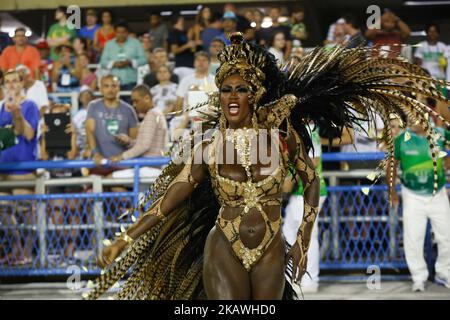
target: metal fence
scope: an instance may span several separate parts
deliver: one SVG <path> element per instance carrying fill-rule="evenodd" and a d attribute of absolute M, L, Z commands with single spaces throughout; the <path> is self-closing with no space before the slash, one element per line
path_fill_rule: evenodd
<path fill-rule="evenodd" d="M 57 179 L 48 179 L 43 176 L 33 181 L 0 182 L 0 187 L 16 188 L 23 187 L 34 188 L 35 195 L 14 195 L 0 196 L 0 276 L 61 275 L 71 274 L 73 266 L 77 266 L 82 274 L 97 274 L 101 271 L 96 265 L 96 255 L 102 250 L 105 239 L 113 239 L 116 233 L 129 226 L 134 218 L 128 217 L 119 222 L 117 218 L 139 198 L 140 192 L 150 186 L 155 177 L 139 179 L 139 168 L 146 166 L 161 166 L 167 163 L 168 158 L 148 158 L 122 161 L 117 165 L 134 168 L 134 177 L 126 179 L 114 179 L 97 176 Z M 365 170 L 344 172 L 340 171 L 324 172 L 329 183 L 327 199 L 319 216 L 319 230 L 321 249 L 321 270 L 364 269 L 371 265 L 377 265 L 381 268 L 390 269 L 406 269 L 402 241 L 402 222 L 401 209 L 390 211 L 387 200 L 386 185 L 373 185 L 368 196 L 361 192 L 362 185 L 339 185 L 342 178 L 363 178 L 371 171 Z M 63 161 L 8 163 L 0 163 L 0 170 L 34 169 L 43 168 L 48 170 L 59 169 L 71 169 L 94 166 L 93 161 Z M 384 153 L 362 154 L 324 153 L 323 161 L 348 161 L 381 159 Z M 113 186 L 129 187 L 129 192 L 111 192 L 106 190 Z"/>

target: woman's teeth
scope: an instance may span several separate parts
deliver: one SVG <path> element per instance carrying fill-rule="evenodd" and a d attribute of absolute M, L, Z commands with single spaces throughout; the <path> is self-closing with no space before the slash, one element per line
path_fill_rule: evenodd
<path fill-rule="evenodd" d="M 238 114 L 239 112 L 239 105 L 236 103 L 231 103 L 227 106 L 229 107 L 229 111 L 230 115 L 234 115 L 233 116 Z"/>

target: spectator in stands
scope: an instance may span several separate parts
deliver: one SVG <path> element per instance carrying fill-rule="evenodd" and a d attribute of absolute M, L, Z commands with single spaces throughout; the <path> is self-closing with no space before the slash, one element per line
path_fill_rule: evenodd
<path fill-rule="evenodd" d="M 9 46 L 4 49 L 0 57 L 0 68 L 4 71 L 11 69 L 15 69 L 19 65 L 24 65 L 28 67 L 32 71 L 31 76 L 34 80 L 39 78 L 39 67 L 41 59 L 40 55 L 37 49 L 33 46 L 27 44 L 26 29 L 21 27 L 15 30 L 14 37 L 14 45 Z"/>
<path fill-rule="evenodd" d="M 129 29 L 127 23 L 121 22 L 115 25 L 116 37 L 105 45 L 105 49 L 102 54 L 100 61 L 102 68 L 109 70 L 111 74 L 119 78 L 121 85 L 121 90 L 130 90 L 137 84 L 137 68 L 147 63 L 146 55 L 142 46 L 137 39 L 129 37 Z"/>
<path fill-rule="evenodd" d="M 359 22 L 357 18 L 351 14 L 349 14 L 344 16 L 344 21 L 345 21 L 343 25 L 344 31 L 348 38 L 346 43 L 346 47 L 349 48 L 354 48 L 365 43 L 365 40 L 361 32 Z"/>
<path fill-rule="evenodd" d="M 49 127 L 43 121 L 41 130 L 42 134 L 40 138 L 41 159 L 46 161 L 50 159 L 53 160 L 65 160 L 63 159 L 71 160 L 75 159 L 78 153 L 77 138 L 75 125 L 71 121 L 65 129 L 65 133 L 70 135 L 70 149 L 64 152 L 59 152 L 60 150 L 47 149 L 47 142 L 46 135 L 49 131 Z M 70 114 L 71 105 L 67 104 L 53 104 L 50 111 L 51 114 L 64 113 Z M 64 170 L 63 176 L 67 178 L 67 170 Z"/>
<path fill-rule="evenodd" d="M 332 48 L 333 47 L 339 45 L 343 45 L 345 44 L 347 40 L 346 35 L 343 24 L 340 23 L 335 25 L 333 29 L 333 36 L 331 41 L 326 42 L 326 47 Z"/>
<path fill-rule="evenodd" d="M 254 42 L 257 44 L 263 45 L 264 43 L 264 37 L 263 32 L 264 34 L 264 29 L 262 28 L 262 24 L 265 16 L 263 12 L 259 9 L 255 9 L 253 13 L 254 20 L 251 25 L 254 31 Z"/>
<path fill-rule="evenodd" d="M 333 23 L 329 26 L 327 34 L 327 38 L 324 41 L 324 45 L 329 45 L 330 43 L 332 47 L 333 45 L 334 44 L 338 42 L 338 41 L 335 37 L 336 32 L 335 29 L 336 27 L 340 26 L 344 31 L 345 37 L 347 37 L 347 33 L 344 27 L 344 25 L 346 22 L 346 20 L 342 17 L 337 20 L 337 21 Z"/>
<path fill-rule="evenodd" d="M 155 108 L 161 111 L 164 115 L 168 116 L 168 113 L 175 111 L 176 104 L 177 98 L 176 93 L 178 86 L 178 84 L 171 81 L 171 72 L 169 66 L 162 64 L 164 65 L 160 65 L 156 72 L 156 76 L 158 84 L 154 86 L 149 90 L 153 98 L 153 103 Z"/>
<path fill-rule="evenodd" d="M 243 16 L 238 14 L 238 12 L 236 6 L 232 3 L 226 3 L 223 8 L 223 12 L 225 13 L 227 12 L 231 12 L 235 14 L 237 26 L 236 24 L 236 30 L 243 33 L 245 38 L 247 38 L 246 36 L 247 30 L 251 29 L 250 21 L 249 21 Z"/>
<path fill-rule="evenodd" d="M 269 52 L 273 54 L 279 66 L 283 65 L 284 63 L 284 50 L 286 46 L 286 42 L 283 31 L 278 31 L 273 33 L 269 41 Z"/>
<path fill-rule="evenodd" d="M 37 141 L 36 137 L 37 127 L 39 120 L 39 109 L 35 102 L 29 100 L 22 94 L 23 88 L 23 80 L 16 70 L 9 70 L 4 75 L 4 82 L 5 98 L 0 107 L 0 126 L 4 127 L 8 125 L 13 125 L 15 133 L 18 137 L 18 144 L 12 148 L 4 151 L 0 154 L 0 162 L 36 161 L 36 153 Z M 8 172 L 6 178 L 10 180 L 28 180 L 35 177 L 33 172 L 20 170 L 16 171 Z"/>
<path fill-rule="evenodd" d="M 283 25 L 280 24 L 279 20 L 281 16 L 281 12 L 279 7 L 274 6 L 270 8 L 269 15 L 272 21 L 272 26 L 265 29 L 263 34 L 265 43 L 266 45 L 270 43 L 270 40 L 273 34 L 280 31 L 284 33 L 286 44 L 284 51 L 284 59 L 287 60 L 291 54 L 292 48 L 291 30 L 289 26 Z"/>
<path fill-rule="evenodd" d="M 47 41 L 51 49 L 50 58 L 52 61 L 56 61 L 60 58 L 57 52 L 56 53 L 56 48 L 63 44 L 73 43 L 71 42 L 77 37 L 76 29 L 68 26 L 67 21 L 67 7 L 63 6 L 59 6 L 55 12 L 55 20 L 58 21 L 51 26 L 47 34 Z"/>
<path fill-rule="evenodd" d="M 149 61 L 151 60 L 153 44 L 150 36 L 148 33 L 145 33 L 139 37 L 139 39 L 146 55 L 147 56 L 147 60 Z"/>
<path fill-rule="evenodd" d="M 141 124 L 140 123 L 136 140 L 133 140 L 126 135 L 121 135 L 121 140 L 129 149 L 121 153 L 110 158 L 112 162 L 122 161 L 120 160 L 142 157 L 153 157 L 162 155 L 168 141 L 167 136 L 167 124 L 164 114 L 158 109 L 154 107 L 150 91 L 146 85 L 137 85 L 132 91 L 132 97 L 133 105 L 138 114 L 143 114 L 144 118 Z"/>
<path fill-rule="evenodd" d="M 25 98 L 22 93 L 23 89 L 23 81 L 16 70 L 10 70 L 5 73 L 4 78 L 5 99 L 0 106 L 0 127 L 13 126 L 15 134 L 17 138 L 17 144 L 5 150 L 0 153 L 0 162 L 11 162 L 32 161 L 36 160 L 37 139 L 36 136 L 39 119 L 39 111 L 37 105 L 32 101 Z M 13 245 L 13 251 L 12 255 L 16 258 L 15 264 L 24 265 L 31 262 L 31 258 L 32 242 L 34 237 L 32 233 L 25 231 L 20 237 L 16 233 Z M 29 206 L 24 203 L 20 206 L 14 208 L 14 212 L 6 212 L 11 224 L 17 224 L 16 218 L 20 218 L 23 223 L 30 225 L 35 223 L 33 210 Z M 12 170 L 10 171 L 3 171 L 0 175 L 0 180 L 13 181 L 35 180 L 36 176 L 32 170 Z M 32 194 L 34 190 L 25 188 L 9 188 L 6 192 L 15 195 Z M 22 239 L 25 245 L 22 249 Z"/>
<path fill-rule="evenodd" d="M 195 41 L 191 40 L 188 40 L 187 34 L 185 31 L 185 21 L 183 16 L 176 14 L 172 17 L 172 24 L 173 28 L 170 33 L 169 40 L 170 48 L 172 53 L 175 57 L 175 67 L 178 68 L 182 67 L 191 68 L 193 67 L 194 54 L 196 45 Z"/>
<path fill-rule="evenodd" d="M 52 79 L 54 82 L 55 92 L 67 92 L 78 91 L 80 84 L 79 80 L 77 77 L 75 59 L 73 55 L 73 49 L 72 45 L 68 44 L 60 44 L 54 51 L 59 54 L 59 58 L 54 64 L 52 72 Z"/>
<path fill-rule="evenodd" d="M 194 60 L 195 73 L 182 79 L 178 87 L 177 92 L 177 110 L 181 110 L 186 107 L 188 102 L 187 97 L 189 90 L 198 90 L 202 91 L 209 92 L 217 90 L 215 83 L 215 79 L 213 75 L 209 74 L 210 60 L 208 53 L 201 51 L 195 54 L 195 62 Z"/>
<path fill-rule="evenodd" d="M 48 92 L 52 92 L 52 86 L 51 71 L 53 67 L 52 62 L 50 59 L 50 49 L 47 42 L 46 43 L 45 39 L 41 39 L 37 42 L 36 47 L 40 54 L 41 58 L 39 68 L 39 78 L 46 86 Z"/>
<path fill-rule="evenodd" d="M 162 66 L 167 66 L 170 72 L 170 81 L 174 83 L 179 83 L 179 77 L 174 73 L 172 73 L 171 67 L 166 50 L 162 48 L 156 48 L 153 52 L 153 71 L 152 71 L 145 75 L 143 79 L 143 83 L 147 85 L 150 89 L 159 83 L 157 78 L 156 71 Z"/>
<path fill-rule="evenodd" d="M 80 82 L 80 85 L 86 85 L 90 87 L 93 91 L 97 90 L 97 78 L 94 72 L 90 70 L 88 66 L 89 64 L 89 59 L 87 53 L 81 53 L 77 55 L 76 68 L 76 75 Z"/>
<path fill-rule="evenodd" d="M 156 12 L 151 12 L 149 15 L 150 24 L 150 28 L 149 33 L 153 48 L 163 48 L 168 51 L 168 46 L 169 30 L 166 24 L 162 22 L 160 14 Z"/>
<path fill-rule="evenodd" d="M 289 27 L 291 28 L 291 32 L 292 42 L 293 47 L 302 47 L 302 42 L 306 40 L 308 35 L 304 21 L 305 14 L 303 6 L 295 6 L 292 11 L 289 23 Z"/>
<path fill-rule="evenodd" d="M 203 6 L 200 10 L 195 19 L 195 23 L 188 31 L 188 38 L 196 43 L 196 51 L 202 50 L 209 47 L 206 47 L 202 40 L 202 34 L 206 28 L 208 28 L 211 22 L 212 18 L 212 13 L 209 7 Z"/>
<path fill-rule="evenodd" d="M 394 182 L 397 174 L 396 169 L 399 164 L 402 171 L 401 176 L 401 191 L 403 207 L 403 239 L 406 261 L 413 281 L 412 290 L 416 292 L 425 292 L 425 285 L 429 275 L 427 265 L 424 256 L 424 245 L 427 223 L 429 218 L 438 248 L 438 254 L 435 266 L 436 273 L 434 281 L 450 289 L 450 206 L 445 185 L 446 181 L 442 155 L 437 159 L 437 177 L 434 176 L 433 164 L 427 139 L 427 133 L 418 125 L 412 125 L 395 139 L 395 145 Z M 443 150 L 445 141 L 449 139 L 449 132 L 437 127 L 438 137 L 436 141 L 436 154 Z M 391 195 L 393 204 L 396 208 L 398 204 L 398 195 L 394 188 Z M 437 193 L 433 195 L 433 188 L 437 188 Z M 386 172 L 388 177 L 390 172 Z"/>
<path fill-rule="evenodd" d="M 78 32 L 78 37 L 90 40 L 90 44 L 94 44 L 93 43 L 97 29 L 100 27 L 97 23 L 97 14 L 95 10 L 93 9 L 88 9 L 86 12 L 86 25 L 81 28 Z"/>
<path fill-rule="evenodd" d="M 230 39 L 229 38 L 233 33 L 237 31 L 237 16 L 231 11 L 226 11 L 223 16 L 222 19 L 223 33 L 217 38 L 219 38 L 227 45 L 231 44 L 230 43 Z"/>
<path fill-rule="evenodd" d="M 76 131 L 77 139 L 77 145 L 79 153 L 76 158 L 86 158 L 89 156 L 83 157 L 82 153 L 86 148 L 86 126 L 87 112 L 89 104 L 94 98 L 94 93 L 90 87 L 84 84 L 80 89 L 79 98 L 79 109 L 76 113 L 73 118 L 73 123 Z"/>
<path fill-rule="evenodd" d="M 211 43 L 209 47 L 209 53 L 211 61 L 210 66 L 209 73 L 215 76 L 217 70 L 220 65 L 220 61 L 218 60 L 218 56 L 219 52 L 225 48 L 225 44 L 221 39 L 217 38 L 216 38 L 211 41 Z"/>
<path fill-rule="evenodd" d="M 104 48 L 106 43 L 110 40 L 114 39 L 116 35 L 115 33 L 115 29 L 113 25 L 113 17 L 112 12 L 108 10 L 104 10 L 101 15 L 102 23 L 100 27 L 96 30 L 94 38 L 94 47 L 100 54 Z"/>
<path fill-rule="evenodd" d="M 210 24 L 203 29 L 201 33 L 201 38 L 203 45 L 204 49 L 210 48 L 210 45 L 213 39 L 221 35 L 222 33 L 221 28 L 222 30 L 222 22 L 221 20 L 222 16 L 218 13 L 213 13 L 210 20 Z"/>
<path fill-rule="evenodd" d="M 401 48 L 402 43 L 409 37 L 410 33 L 410 29 L 408 25 L 404 22 L 390 10 L 386 10 L 381 17 L 381 29 L 372 28 L 367 30 L 365 34 L 366 38 L 372 41 L 373 46 L 387 51 L 381 52 L 382 55 L 392 58 L 396 57 L 400 54 Z"/>
<path fill-rule="evenodd" d="M 49 103 L 48 96 L 45 84 L 41 80 L 36 80 L 31 77 L 31 73 L 28 67 L 22 65 L 16 68 L 16 69 L 23 80 L 25 93 L 27 99 L 33 101 L 37 106 L 40 112 L 41 117 L 49 108 Z"/>
<path fill-rule="evenodd" d="M 125 134 L 132 139 L 136 139 L 138 121 L 137 116 L 132 106 L 119 99 L 120 81 L 115 75 L 107 75 L 102 78 L 100 84 L 100 91 L 103 97 L 95 100 L 90 103 L 88 109 L 86 124 L 87 151 L 84 156 L 92 157 L 97 166 L 101 164 L 103 159 L 107 159 L 111 157 L 126 151 L 126 147 L 118 141 L 119 134 Z"/>
<path fill-rule="evenodd" d="M 450 51 L 444 43 L 439 41 L 440 33 L 440 26 L 435 23 L 430 23 L 425 28 L 427 36 L 425 41 L 420 42 L 414 54 L 415 62 L 429 72 L 431 76 L 442 81 L 446 79 L 446 69 L 448 64 L 448 60 L 450 56 Z"/>
<path fill-rule="evenodd" d="M 2 25 L 1 16 L 0 19 L 0 55 L 6 47 L 13 44 L 10 37 L 8 33 L 6 32 L 1 31 L 1 23 Z"/>
<path fill-rule="evenodd" d="M 215 77 L 209 73 L 210 61 L 209 55 L 203 51 L 195 53 L 195 59 L 194 63 L 195 69 L 195 73 L 186 77 L 181 80 L 177 90 L 177 110 L 184 110 L 189 106 L 193 106 L 199 103 L 207 100 L 207 94 L 217 90 L 215 83 Z M 174 117 L 170 123 L 170 133 L 173 141 L 178 135 L 177 131 L 183 131 L 191 125 L 197 123 L 197 114 L 195 110 L 190 112 L 186 112 L 180 116 Z"/>
<path fill-rule="evenodd" d="M 93 63 L 97 62 L 97 54 L 95 50 L 93 49 L 92 45 L 89 45 L 89 40 L 84 38 L 80 38 L 78 37 L 74 39 L 73 43 L 74 53 L 77 58 L 80 54 L 86 54 L 87 58 L 88 58 L 88 62 L 93 62 Z"/>

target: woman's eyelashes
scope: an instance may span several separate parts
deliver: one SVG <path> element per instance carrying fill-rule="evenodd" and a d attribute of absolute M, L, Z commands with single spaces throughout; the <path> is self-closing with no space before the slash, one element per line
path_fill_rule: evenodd
<path fill-rule="evenodd" d="M 222 87 L 221 90 L 222 93 L 230 93 L 234 91 L 238 93 L 239 94 L 245 94 L 249 93 L 249 91 L 248 87 L 244 86 L 239 86 L 235 88 L 234 88 L 227 86 L 226 87 Z"/>

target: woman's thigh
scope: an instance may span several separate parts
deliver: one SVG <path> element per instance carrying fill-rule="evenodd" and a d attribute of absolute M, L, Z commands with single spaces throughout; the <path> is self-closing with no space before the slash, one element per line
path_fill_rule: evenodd
<path fill-rule="evenodd" d="M 213 299 L 244 300 L 251 299 L 251 291 L 249 274 L 235 256 L 229 242 L 221 232 L 214 227 L 210 232 L 207 238 L 205 246 L 203 272 L 203 280 L 205 292 L 208 299 Z"/>
<path fill-rule="evenodd" d="M 275 300 L 282 299 L 285 283 L 285 243 L 280 231 L 279 231 L 267 250 L 255 266 L 251 269 L 250 274 L 252 298 L 254 300 Z"/>

